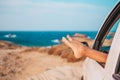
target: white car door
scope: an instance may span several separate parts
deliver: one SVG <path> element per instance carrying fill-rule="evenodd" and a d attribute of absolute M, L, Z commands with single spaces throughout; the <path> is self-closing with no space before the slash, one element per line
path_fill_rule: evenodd
<path fill-rule="evenodd" d="M 115 72 L 116 65 L 120 54 L 120 24 L 119 22 L 119 26 L 117 30 L 112 43 L 111 48 L 109 52 L 109 53 L 106 64 L 105 69 L 105 71 L 104 80 L 114 80 L 113 77 L 113 75 Z"/>
<path fill-rule="evenodd" d="M 96 61 L 89 58 L 86 59 L 83 65 L 83 80 L 114 80 L 112 75 L 115 73 L 116 64 L 117 64 L 120 53 L 120 26 L 119 22 L 120 24 L 120 0 L 118 3 L 111 12 L 105 21 L 100 30 L 93 45 L 93 49 L 95 49 L 99 51 L 103 51 L 103 52 L 108 54 L 107 60 L 105 66 L 105 68 L 100 65 L 101 63 L 96 62 Z M 118 25 L 119 23 L 119 26 Z"/>
<path fill-rule="evenodd" d="M 97 61 L 96 63 L 96 61 L 89 58 L 86 59 L 84 63 L 83 70 L 84 80 L 114 80 L 112 76 L 114 74 L 118 58 L 120 54 L 120 23 L 119 26 L 118 26 L 113 39 L 109 52 L 105 67 L 104 69 Z M 120 21 L 119 19 L 118 21 Z"/>

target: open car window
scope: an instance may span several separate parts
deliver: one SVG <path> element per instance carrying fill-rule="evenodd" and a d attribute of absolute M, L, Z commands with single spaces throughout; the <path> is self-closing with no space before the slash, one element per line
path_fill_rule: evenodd
<path fill-rule="evenodd" d="M 120 23 L 120 19 L 118 19 L 109 32 L 106 36 L 106 37 L 100 49 L 100 51 L 107 53 L 109 53 L 110 48 L 115 34 L 119 23 Z"/>

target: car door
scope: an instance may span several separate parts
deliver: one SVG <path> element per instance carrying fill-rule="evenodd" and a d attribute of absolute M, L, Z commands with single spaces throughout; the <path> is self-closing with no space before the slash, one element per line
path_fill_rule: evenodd
<path fill-rule="evenodd" d="M 118 65 L 117 67 L 117 64 L 119 61 L 120 56 L 119 58 L 120 54 L 120 23 L 119 25 L 116 32 L 113 40 L 111 45 L 109 53 L 107 59 L 105 67 L 105 71 L 104 80 L 114 80 L 113 75 L 113 74 L 118 72 L 116 70 L 118 66 L 119 69 L 120 66 Z M 119 78 L 119 80 L 120 80 L 120 79 Z"/>
<path fill-rule="evenodd" d="M 108 54 L 107 63 L 106 61 L 105 68 L 100 64 L 102 63 L 99 63 L 89 58 L 86 59 L 84 63 L 83 72 L 83 76 L 84 80 L 104 80 L 102 79 L 107 80 L 114 80 L 112 76 L 114 74 L 116 65 L 118 61 L 117 62 L 119 54 L 119 49 L 118 47 L 120 47 L 120 46 L 119 46 L 116 47 L 117 43 L 120 45 L 119 42 L 120 44 L 120 39 L 119 41 L 120 37 L 119 37 L 120 35 L 119 35 L 120 30 L 118 24 L 120 22 L 119 18 L 120 20 L 120 0 L 118 3 L 109 15 L 102 26 L 99 32 L 93 45 L 93 49 L 95 49 L 99 51 L 103 51 L 103 52 Z M 112 35 L 113 35 L 112 38 L 109 36 Z M 112 57 L 114 57 L 114 60 L 112 60 Z M 111 33 L 111 31 L 113 31 L 114 29 L 114 32 Z M 113 51 L 118 51 L 116 52 Z M 111 39 L 109 39 L 110 37 Z"/>

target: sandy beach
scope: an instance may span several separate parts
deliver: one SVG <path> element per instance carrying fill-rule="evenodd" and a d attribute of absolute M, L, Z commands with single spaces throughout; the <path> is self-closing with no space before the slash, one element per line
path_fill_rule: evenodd
<path fill-rule="evenodd" d="M 66 73 L 68 76 L 67 75 L 67 79 L 69 75 L 71 73 L 72 75 L 72 71 L 68 70 L 71 69 L 74 71 L 76 71 L 76 69 L 79 69 L 79 72 L 77 73 L 81 73 L 81 71 L 82 61 L 74 62 L 68 62 L 67 59 L 64 59 L 60 57 L 62 56 L 57 56 L 48 54 L 49 48 L 39 47 L 40 48 L 36 47 L 37 48 L 30 47 L 18 46 L 14 44 L 8 42 L 2 41 L 0 41 L 0 72 L 0 80 L 45 80 L 43 79 L 34 79 L 33 77 L 37 75 L 38 76 L 39 74 L 39 77 L 44 74 L 45 79 L 46 78 L 50 78 L 44 73 L 50 74 L 48 75 L 54 74 L 51 77 L 60 77 L 59 73 L 60 71 L 58 71 L 60 69 L 62 71 L 63 69 L 63 73 Z M 61 80 L 65 79 L 66 75 L 65 74 L 62 75 L 65 75 Z M 57 71 L 58 75 L 54 73 Z M 50 79 L 48 80 L 52 80 L 54 79 Z M 55 79 L 58 80 L 57 78 Z"/>

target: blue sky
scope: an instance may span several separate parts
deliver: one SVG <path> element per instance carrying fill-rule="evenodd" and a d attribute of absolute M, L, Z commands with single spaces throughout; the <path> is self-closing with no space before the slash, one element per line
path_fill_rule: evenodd
<path fill-rule="evenodd" d="M 101 26 L 104 20 L 108 14 L 118 1 L 119 0 L 0 0 L 0 30 L 3 31 L 24 31 L 28 30 L 26 31 L 80 31 L 84 30 L 91 31 L 98 30 Z"/>

